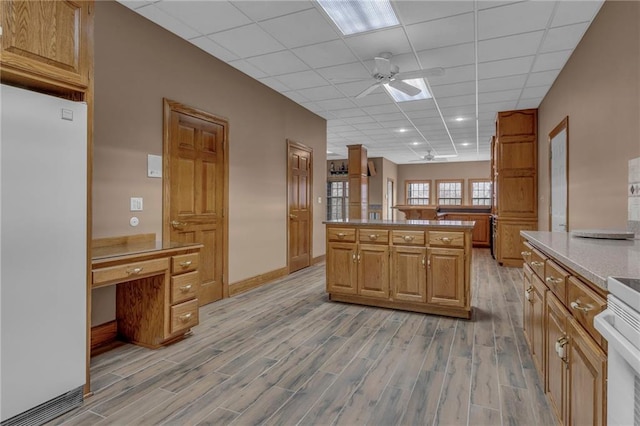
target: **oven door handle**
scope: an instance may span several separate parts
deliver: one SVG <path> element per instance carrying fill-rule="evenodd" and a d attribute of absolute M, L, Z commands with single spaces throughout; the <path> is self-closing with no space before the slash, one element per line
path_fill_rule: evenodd
<path fill-rule="evenodd" d="M 602 335 L 607 340 L 610 351 L 612 348 L 618 352 L 639 374 L 638 367 L 640 364 L 640 350 L 636 347 L 627 339 L 613 327 L 612 323 L 614 320 L 615 314 L 607 309 L 604 310 L 604 311 L 594 317 L 594 326 Z"/>

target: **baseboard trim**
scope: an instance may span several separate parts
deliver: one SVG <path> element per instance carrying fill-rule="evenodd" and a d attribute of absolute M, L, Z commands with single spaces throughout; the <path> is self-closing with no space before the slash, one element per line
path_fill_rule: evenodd
<path fill-rule="evenodd" d="M 326 258 L 326 255 L 320 255 L 320 256 L 313 258 L 311 262 L 311 265 L 315 265 L 320 263 L 325 262 Z"/>
<path fill-rule="evenodd" d="M 112 321 L 108 322 L 91 328 L 91 351 L 92 353 L 98 348 L 108 345 L 112 343 L 116 340 L 117 336 L 117 324 L 116 319 Z"/>
<path fill-rule="evenodd" d="M 282 268 L 278 269 L 243 280 L 237 282 L 229 285 L 229 295 L 232 296 L 242 293 L 261 286 L 269 282 L 288 275 L 288 270 L 286 266 Z"/>

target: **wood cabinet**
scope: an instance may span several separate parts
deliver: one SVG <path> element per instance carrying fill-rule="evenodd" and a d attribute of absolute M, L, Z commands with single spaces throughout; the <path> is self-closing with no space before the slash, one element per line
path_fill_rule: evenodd
<path fill-rule="evenodd" d="M 349 188 L 348 217 L 351 219 L 366 219 L 368 216 L 368 188 L 367 165 L 367 149 L 359 144 L 357 145 L 348 145 L 348 174 Z"/>
<path fill-rule="evenodd" d="M 493 209 L 497 227 L 495 236 L 496 258 L 501 265 L 512 266 L 522 266 L 522 260 L 520 253 L 523 249 L 520 230 L 537 230 L 537 109 L 520 110 L 499 112 L 496 121 L 496 135 L 492 143 L 493 147 L 491 160 L 494 204 Z"/>
<path fill-rule="evenodd" d="M 354 227 L 354 221 L 344 222 L 344 226 L 339 226 L 340 221 L 330 221 L 327 227 L 327 290 L 332 300 L 467 318 L 471 316 L 470 293 L 471 227 L 466 225 L 454 226 L 421 225 L 409 226 L 403 221 L 396 225 L 388 222 L 375 224 L 365 221 L 357 221 L 363 225 Z M 343 242 L 348 239 L 354 242 Z"/>
<path fill-rule="evenodd" d="M 7 0 L 2 2 L 0 15 L 2 20 L 2 49 L 0 62 L 2 66 L 2 79 L 55 92 L 84 92 L 90 85 L 92 67 L 93 35 L 93 18 L 92 13 L 93 1 L 22 1 Z"/>
<path fill-rule="evenodd" d="M 545 389 L 553 410 L 561 424 L 582 425 L 606 425 L 606 377 L 607 369 L 606 342 L 593 326 L 593 318 L 606 307 L 606 293 L 573 271 L 550 253 L 546 253 L 526 241 L 522 256 L 526 262 L 523 268 L 525 294 L 523 311 L 525 334 L 534 362 L 543 380 Z M 543 309 L 535 309 L 540 304 Z"/>
<path fill-rule="evenodd" d="M 472 232 L 472 243 L 474 247 L 489 247 L 490 243 L 490 213 L 447 213 L 441 217 L 441 219 L 459 221 L 474 221 L 475 223 Z"/>

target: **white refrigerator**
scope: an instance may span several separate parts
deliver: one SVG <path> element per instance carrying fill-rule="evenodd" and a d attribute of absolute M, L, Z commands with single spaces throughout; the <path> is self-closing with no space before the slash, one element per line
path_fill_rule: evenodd
<path fill-rule="evenodd" d="M 87 109 L 85 103 L 71 101 L 1 84 L 0 91 L 0 385 L 0 417 L 3 424 L 40 424 L 82 403 L 86 361 L 87 154 Z"/>

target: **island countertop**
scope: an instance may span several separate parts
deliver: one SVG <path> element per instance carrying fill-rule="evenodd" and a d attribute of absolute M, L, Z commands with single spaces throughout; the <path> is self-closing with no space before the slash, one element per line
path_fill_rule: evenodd
<path fill-rule="evenodd" d="M 640 278 L 640 240 L 612 240 L 577 237 L 565 232 L 529 231 L 521 231 L 521 235 L 529 241 L 536 248 L 562 261 L 565 265 L 603 289 L 607 291 L 607 276 L 619 277 Z"/>
<path fill-rule="evenodd" d="M 336 220 L 324 221 L 323 223 L 327 225 L 348 225 L 361 227 L 368 226 L 381 226 L 393 228 L 394 227 L 431 227 L 446 228 L 469 229 L 473 229 L 475 222 L 473 221 L 438 220 L 391 220 L 369 219 L 345 219 L 341 220 Z"/>

